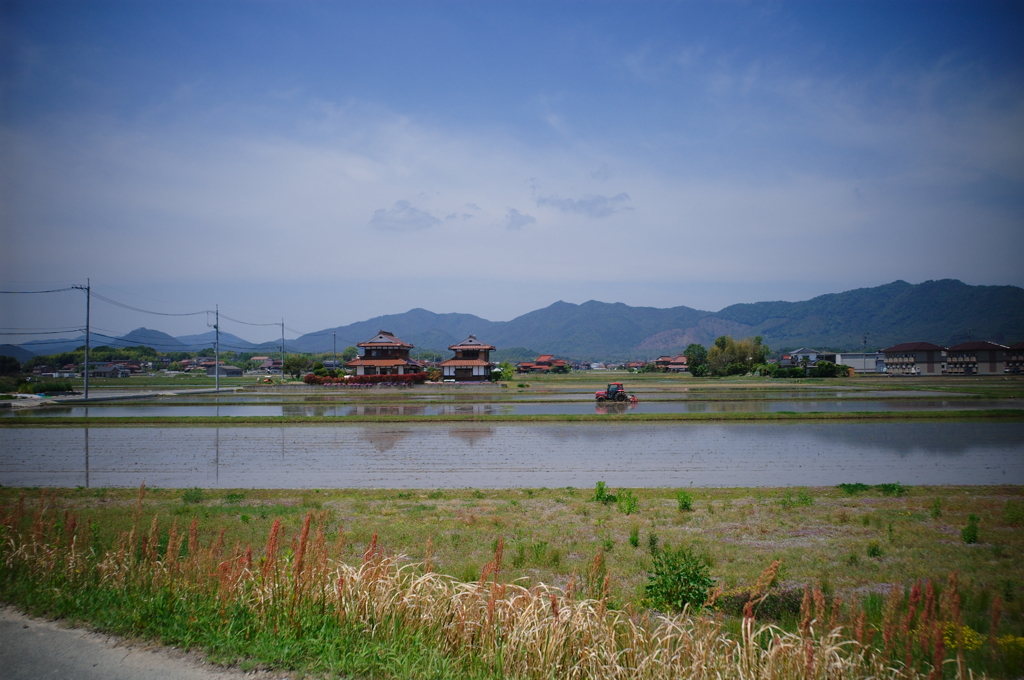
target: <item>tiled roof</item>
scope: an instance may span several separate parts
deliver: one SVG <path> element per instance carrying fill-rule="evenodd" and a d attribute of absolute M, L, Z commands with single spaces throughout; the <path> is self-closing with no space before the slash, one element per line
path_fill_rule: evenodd
<path fill-rule="evenodd" d="M 883 353 L 894 353 L 920 351 L 940 351 L 945 348 L 926 342 L 912 342 L 910 343 L 903 343 L 882 350 Z"/>
<path fill-rule="evenodd" d="M 950 351 L 990 350 L 1003 350 L 1008 349 L 1006 346 L 986 341 L 972 341 L 970 342 L 961 343 L 947 349 Z"/>
<path fill-rule="evenodd" d="M 542 355 L 537 358 L 536 362 L 549 362 L 553 360 L 554 359 L 554 355 Z"/>
<path fill-rule="evenodd" d="M 372 359 L 358 358 L 346 363 L 346 366 L 352 367 L 359 366 L 420 366 L 417 362 L 404 359 Z"/>
<path fill-rule="evenodd" d="M 454 367 L 474 367 L 481 366 L 485 367 L 490 365 L 490 362 L 479 359 L 474 360 L 466 359 L 450 359 L 438 364 L 439 367 L 447 366 Z"/>
<path fill-rule="evenodd" d="M 380 346 L 393 347 L 413 348 L 414 345 L 404 342 L 395 337 L 392 333 L 380 329 L 378 334 L 372 339 L 362 343 L 358 343 L 358 347 Z"/>
<path fill-rule="evenodd" d="M 495 350 L 495 347 L 481 342 L 473 335 L 470 335 L 467 339 L 458 344 L 449 346 L 449 350 L 473 349 L 480 350 Z"/>
<path fill-rule="evenodd" d="M 1018 350 L 1024 349 L 1024 341 L 1012 345 L 1007 349 Z"/>

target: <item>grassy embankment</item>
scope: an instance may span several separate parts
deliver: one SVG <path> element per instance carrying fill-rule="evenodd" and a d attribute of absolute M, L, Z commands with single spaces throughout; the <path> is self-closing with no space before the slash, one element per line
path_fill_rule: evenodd
<path fill-rule="evenodd" d="M 681 510 L 678 497 L 669 490 L 638 489 L 636 508 L 593 502 L 591 489 L 548 489 L 504 491 L 152 491 L 142 505 L 126 490 L 84 489 L 53 491 L 39 504 L 40 491 L 29 489 L 19 511 L 18 490 L 2 489 L 0 596 L 29 610 L 91 622 L 108 630 L 206 650 L 218 661 L 388 677 L 569 677 L 572 668 L 582 677 L 696 677 L 703 673 L 767 677 L 860 677 L 930 673 L 936 659 L 945 660 L 943 677 L 956 677 L 958 667 L 1012 678 L 1024 671 L 1024 531 L 1024 490 L 1019 487 L 904 488 L 891 484 L 879 489 L 692 489 L 692 510 Z M 644 587 L 655 558 L 668 545 L 689 545 L 706 558 L 723 591 L 709 614 L 663 620 L 645 609 Z M 961 534 L 971 515 L 979 518 L 977 543 L 965 543 Z M 740 612 L 752 593 L 768 595 L 745 620 Z M 757 584 L 764 569 L 777 560 L 780 568 Z M 781 626 L 753 637 L 764 623 Z"/>

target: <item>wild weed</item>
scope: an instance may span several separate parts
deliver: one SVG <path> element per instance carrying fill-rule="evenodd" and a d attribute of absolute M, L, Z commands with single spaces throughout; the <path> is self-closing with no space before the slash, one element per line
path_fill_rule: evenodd
<path fill-rule="evenodd" d="M 935 520 L 939 519 L 942 515 L 942 501 L 940 497 L 936 497 L 933 499 L 932 506 L 930 512 L 930 517 Z"/>
<path fill-rule="evenodd" d="M 710 574 L 710 566 L 704 556 L 697 553 L 687 546 L 682 546 L 674 549 L 667 545 L 654 556 L 653 564 L 645 590 L 646 599 L 650 606 L 663 611 L 682 611 L 687 608 L 698 612 L 703 606 L 715 581 Z"/>
<path fill-rule="evenodd" d="M 907 494 L 907 488 L 898 482 L 893 483 L 884 483 L 875 486 L 884 496 L 901 496 Z"/>
<path fill-rule="evenodd" d="M 181 499 L 184 504 L 198 504 L 204 500 L 204 492 L 199 488 L 188 488 L 183 491 L 181 495 Z"/>
<path fill-rule="evenodd" d="M 692 495 L 689 491 L 681 489 L 675 493 L 679 511 L 692 511 L 694 500 Z"/>
<path fill-rule="evenodd" d="M 637 510 L 639 503 L 638 497 L 630 489 L 626 489 L 619 492 L 617 499 L 617 506 L 620 512 L 628 516 Z"/>
<path fill-rule="evenodd" d="M 599 502 L 606 505 L 617 502 L 617 497 L 609 492 L 604 481 L 598 481 L 595 488 L 595 493 L 591 500 L 594 502 Z"/>
<path fill-rule="evenodd" d="M 845 494 L 849 496 L 854 496 L 870 489 L 870 486 L 862 483 L 856 482 L 858 483 L 842 483 L 837 486 Z"/>
<path fill-rule="evenodd" d="M 979 518 L 973 514 L 969 514 L 967 526 L 961 530 L 961 536 L 964 543 L 969 544 L 974 544 L 978 542 L 978 528 Z"/>
<path fill-rule="evenodd" d="M 654 533 L 652 532 L 648 534 L 648 551 L 651 556 L 656 556 L 659 552 L 659 537 Z"/>
<path fill-rule="evenodd" d="M 1004 521 L 1007 525 L 1015 527 L 1024 527 L 1024 500 L 1008 500 L 1004 508 Z"/>
<path fill-rule="evenodd" d="M 636 523 L 631 526 L 629 537 L 629 544 L 634 548 L 638 548 L 640 542 L 639 537 L 639 533 L 640 527 Z"/>

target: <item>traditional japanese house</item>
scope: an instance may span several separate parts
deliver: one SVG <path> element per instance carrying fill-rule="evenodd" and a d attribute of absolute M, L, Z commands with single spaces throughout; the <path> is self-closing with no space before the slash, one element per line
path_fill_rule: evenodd
<path fill-rule="evenodd" d="M 480 381 L 489 380 L 493 366 L 489 359 L 489 352 L 494 351 L 495 347 L 481 342 L 472 334 L 467 339 L 460 343 L 447 347 L 455 353 L 455 357 L 439 364 L 444 380 L 467 381 Z"/>
<path fill-rule="evenodd" d="M 421 364 L 409 358 L 409 352 L 415 346 L 402 341 L 389 332 L 381 330 L 373 339 L 357 344 L 363 351 L 363 355 L 346 363 L 346 367 L 355 371 L 355 375 L 400 375 L 420 372 L 422 368 Z"/>

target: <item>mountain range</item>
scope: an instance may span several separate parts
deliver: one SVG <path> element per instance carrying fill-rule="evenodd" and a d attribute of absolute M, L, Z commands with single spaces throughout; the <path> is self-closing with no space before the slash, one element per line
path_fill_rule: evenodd
<path fill-rule="evenodd" d="M 732 305 L 714 313 L 682 306 L 664 309 L 594 301 L 577 304 L 560 301 L 505 322 L 493 322 L 471 314 L 438 314 L 419 308 L 400 314 L 388 315 L 307 334 L 286 342 L 287 351 L 324 352 L 332 350 L 335 334 L 338 349 L 367 340 L 383 328 L 422 350 L 442 351 L 470 335 L 499 348 L 550 353 L 567 358 L 600 360 L 653 357 L 680 352 L 691 342 L 710 346 L 718 335 L 731 335 L 736 338 L 760 335 L 771 349 L 784 350 L 802 346 L 849 351 L 878 349 L 902 342 L 925 341 L 947 346 L 974 338 L 1009 344 L 1024 340 L 1024 289 L 1013 286 L 972 286 L 950 279 L 912 284 L 899 281 L 880 286 L 824 295 L 803 302 L 764 302 Z M 211 346 L 214 332 L 176 338 L 158 331 L 138 328 L 115 342 L 105 338 L 100 345 L 146 344 L 162 351 L 187 351 Z M 255 344 L 222 332 L 221 348 L 239 351 L 272 351 L 280 346 L 274 342 Z M 53 342 L 39 346 L 38 354 L 71 350 L 83 343 L 77 338 L 65 349 L 54 349 Z M 33 342 L 19 346 L 33 352 Z"/>

